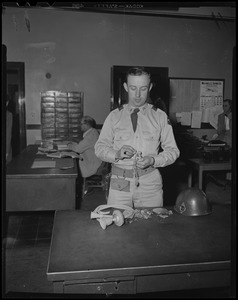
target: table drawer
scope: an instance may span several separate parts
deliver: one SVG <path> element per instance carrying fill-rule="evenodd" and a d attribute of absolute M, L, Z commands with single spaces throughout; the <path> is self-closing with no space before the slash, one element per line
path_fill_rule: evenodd
<path fill-rule="evenodd" d="M 69 116 L 69 124 L 78 124 L 76 125 L 80 126 L 79 123 L 79 118 L 77 117 L 71 118 L 73 117 Z"/>
<path fill-rule="evenodd" d="M 125 278 L 116 278 L 112 281 L 102 280 L 83 280 L 74 280 L 70 281 L 54 282 L 54 293 L 70 293 L 93 294 L 130 294 L 154 292 L 188 290 L 192 289 L 224 287 L 230 286 L 230 270 L 215 270 L 213 271 L 190 272 L 182 273 L 164 274 L 140 276 L 130 277 L 125 276 Z"/>
<path fill-rule="evenodd" d="M 79 102 L 70 102 L 68 103 L 68 107 L 71 109 L 75 108 L 78 109 L 76 108 L 82 109 L 82 105 L 81 102 L 77 101 Z"/>
<path fill-rule="evenodd" d="M 174 290 L 198 289 L 202 288 L 221 287 L 225 287 L 230 285 L 230 270 L 216 270 L 212 271 L 190 272 L 183 273 L 165 274 L 152 275 L 144 276 L 138 276 L 136 279 L 136 293 L 154 292 Z"/>
<path fill-rule="evenodd" d="M 53 94 L 53 96 L 51 95 L 47 96 L 42 96 L 42 103 L 48 103 L 46 102 L 50 103 L 54 103 L 55 102 L 55 98 Z"/>
<path fill-rule="evenodd" d="M 55 108 L 53 107 L 42 107 L 42 111 L 41 109 L 42 113 L 55 113 Z"/>
<path fill-rule="evenodd" d="M 70 114 L 81 114 L 82 113 L 82 109 L 79 107 L 80 108 L 76 108 L 72 107 L 74 108 L 68 108 L 69 115 Z"/>
<path fill-rule="evenodd" d="M 66 293 L 70 293 L 91 294 L 133 294 L 135 293 L 134 289 L 135 289 L 135 280 L 125 281 L 117 280 L 119 281 L 109 282 L 105 282 L 83 283 L 78 283 L 72 284 L 69 282 L 64 284 L 63 289 L 65 294 Z"/>
<path fill-rule="evenodd" d="M 41 97 L 67 97 L 67 92 L 53 91 L 44 91 L 46 92 L 41 92 Z"/>
<path fill-rule="evenodd" d="M 47 109 L 51 108 L 54 109 L 55 107 L 55 103 L 49 100 L 48 99 L 48 103 L 47 101 L 43 102 L 42 103 L 42 109 Z"/>
<path fill-rule="evenodd" d="M 63 120 L 59 122 L 56 122 L 55 125 L 56 129 L 60 129 L 64 128 L 68 130 L 68 126 L 69 127 L 67 122 L 66 122 Z"/>
<path fill-rule="evenodd" d="M 58 122 L 68 122 L 68 115 L 66 114 L 59 114 L 55 117 L 55 121 Z"/>
<path fill-rule="evenodd" d="M 55 130 L 54 126 L 49 127 L 51 126 L 43 128 L 42 127 L 42 132 L 46 134 L 50 133 L 50 134 L 55 132 Z"/>
<path fill-rule="evenodd" d="M 48 122 L 52 120 L 54 121 L 55 119 L 55 113 L 51 113 L 45 112 L 47 113 L 42 112 L 41 116 L 42 124 L 45 124 L 43 123 Z"/>
<path fill-rule="evenodd" d="M 68 99 L 66 98 L 57 97 L 55 100 L 56 102 L 56 106 L 62 107 L 60 106 L 66 106 L 67 108 Z"/>
<path fill-rule="evenodd" d="M 69 130 L 69 134 L 80 134 L 81 132 L 79 128 L 70 128 Z"/>
<path fill-rule="evenodd" d="M 69 133 L 69 140 L 71 140 L 78 143 L 80 142 L 81 139 L 82 141 L 82 134 L 80 133 Z"/>
<path fill-rule="evenodd" d="M 67 115 L 68 115 L 68 108 L 66 107 L 58 107 L 55 109 L 56 115 L 57 116 L 63 113 Z"/>

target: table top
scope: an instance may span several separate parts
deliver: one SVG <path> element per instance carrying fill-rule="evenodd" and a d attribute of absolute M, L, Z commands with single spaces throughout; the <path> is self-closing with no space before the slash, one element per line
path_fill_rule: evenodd
<path fill-rule="evenodd" d="M 232 165 L 231 160 L 229 161 L 210 162 L 205 162 L 203 159 L 199 158 L 195 158 L 193 159 L 189 159 L 188 162 L 191 165 L 197 169 L 198 169 L 201 171 L 220 171 L 224 170 L 228 171 L 232 169 Z"/>
<path fill-rule="evenodd" d="M 164 219 L 155 214 L 149 219 L 138 219 L 130 223 L 126 222 L 123 226 L 119 227 L 113 224 L 103 230 L 97 220 L 90 218 L 90 211 L 56 211 L 55 215 L 47 273 L 48 280 L 54 281 L 96 278 L 106 278 L 116 276 L 128 276 L 164 273 L 189 272 L 202 270 L 230 269 L 231 207 L 215 205 L 210 215 L 195 217 L 189 217 L 178 214 L 171 207 L 173 214 Z"/>
<path fill-rule="evenodd" d="M 205 162 L 203 159 L 199 158 L 190 158 L 192 159 L 188 159 L 188 163 L 189 162 L 202 166 L 214 167 L 217 168 L 215 167 L 221 168 L 225 167 L 227 168 L 231 168 L 232 164 L 231 165 L 231 160 L 227 161 L 211 162 Z"/>
<path fill-rule="evenodd" d="M 50 177 L 48 178 L 55 177 L 78 177 L 78 172 L 76 163 L 77 163 L 75 159 L 69 158 L 57 158 L 53 159 L 41 154 L 37 154 L 38 150 L 38 145 L 28 145 L 26 149 L 25 149 L 19 154 L 15 157 L 13 159 L 6 167 L 6 179 L 12 178 L 10 179 L 17 178 L 45 178 Z M 50 161 L 48 162 L 55 160 L 57 165 L 53 168 L 31 168 L 32 165 L 35 159 L 39 160 Z"/>

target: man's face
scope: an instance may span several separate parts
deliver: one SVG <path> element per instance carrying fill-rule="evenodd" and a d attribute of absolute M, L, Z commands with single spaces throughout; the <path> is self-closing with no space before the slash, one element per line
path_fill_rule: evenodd
<path fill-rule="evenodd" d="M 81 127 L 81 131 L 84 132 L 86 132 L 88 129 L 88 125 L 84 122 L 83 118 L 80 123 Z"/>
<path fill-rule="evenodd" d="M 223 105 L 223 109 L 225 114 L 229 112 L 230 111 L 230 107 L 229 102 L 224 102 Z"/>
<path fill-rule="evenodd" d="M 127 81 L 128 82 L 123 84 L 125 89 L 128 93 L 128 100 L 129 104 L 135 107 L 138 107 L 143 106 L 147 99 L 149 91 L 151 90 L 152 86 L 150 82 L 150 78 L 148 75 L 144 74 L 142 75 L 129 75 Z"/>

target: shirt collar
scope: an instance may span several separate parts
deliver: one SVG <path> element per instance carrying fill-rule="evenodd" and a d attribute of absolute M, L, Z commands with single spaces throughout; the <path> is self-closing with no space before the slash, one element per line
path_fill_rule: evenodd
<path fill-rule="evenodd" d="M 140 111 L 141 112 L 144 114 L 146 109 L 148 105 L 147 101 L 143 106 L 139 107 L 133 107 L 132 105 L 128 104 L 128 110 L 130 114 L 134 111 L 135 108 L 138 108 Z"/>

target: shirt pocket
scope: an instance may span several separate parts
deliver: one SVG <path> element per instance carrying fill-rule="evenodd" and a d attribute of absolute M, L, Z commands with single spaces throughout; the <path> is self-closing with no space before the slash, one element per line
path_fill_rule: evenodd
<path fill-rule="evenodd" d="M 150 149 L 152 152 L 156 150 L 159 144 L 160 136 L 160 130 L 156 131 L 143 131 L 142 134 L 143 143 L 146 149 Z"/>
<path fill-rule="evenodd" d="M 116 131 L 115 134 L 114 142 L 116 146 L 116 147 L 121 148 L 123 145 L 130 144 L 131 138 L 131 133 L 127 131 Z"/>

